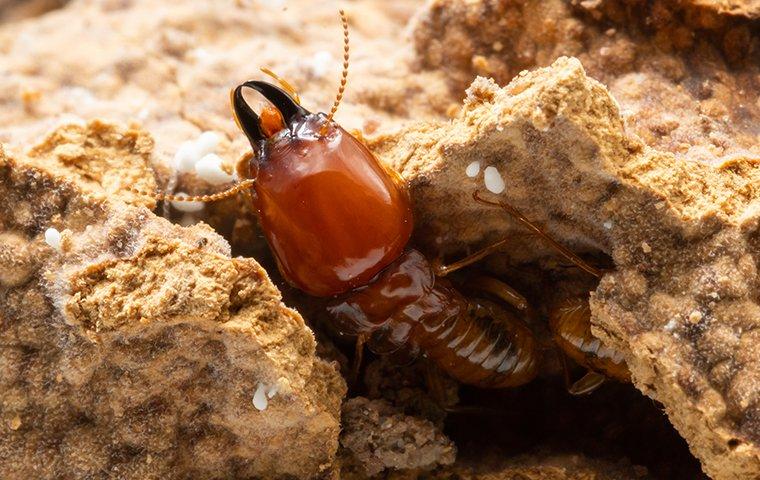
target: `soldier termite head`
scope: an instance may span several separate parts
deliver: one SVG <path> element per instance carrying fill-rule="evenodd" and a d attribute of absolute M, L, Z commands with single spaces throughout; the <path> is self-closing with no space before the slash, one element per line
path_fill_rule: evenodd
<path fill-rule="evenodd" d="M 272 75 L 280 86 L 256 79 L 244 82 L 231 91 L 231 104 L 236 123 L 249 140 L 253 151 L 242 158 L 236 167 L 241 182 L 231 189 L 208 197 L 194 197 L 190 200 L 205 201 L 221 199 L 250 186 L 255 194 L 249 195 L 258 214 L 263 231 L 285 278 L 299 289 L 316 296 L 332 296 L 364 285 L 400 255 L 409 239 L 413 228 L 411 204 L 406 185 L 398 174 L 384 167 L 362 143 L 333 121 L 346 87 L 349 57 L 348 21 L 342 9 L 340 15 L 344 33 L 344 62 L 338 93 L 329 113 L 312 113 L 302 107 L 289 84 Z M 270 104 L 258 115 L 245 100 L 243 91 L 253 89 Z M 173 196 L 160 195 L 156 198 L 175 199 Z"/>
<path fill-rule="evenodd" d="M 283 88 L 261 81 L 247 81 L 232 91 L 232 107 L 238 124 L 251 143 L 253 153 L 236 168 L 241 178 L 255 179 L 253 200 L 264 232 L 284 277 L 299 289 L 316 296 L 330 296 L 364 285 L 399 255 L 409 239 L 412 229 L 411 205 L 406 186 L 398 175 L 382 166 L 365 146 L 332 120 L 345 91 L 349 57 L 348 26 L 345 14 L 341 9 L 340 14 L 344 32 L 344 60 L 341 80 L 336 99 L 329 113 L 311 113 Z M 279 121 L 265 109 L 258 116 L 242 97 L 244 89 L 253 89 L 263 96 L 279 114 Z"/>
<path fill-rule="evenodd" d="M 235 122 L 249 140 L 255 152 L 259 151 L 263 142 L 281 132 L 292 127 L 299 120 L 314 115 L 300 105 L 300 99 L 294 87 L 288 82 L 278 76 L 268 68 L 262 67 L 260 70 L 280 83 L 279 87 L 263 81 L 250 80 L 239 85 L 230 92 L 230 101 Z M 192 196 L 145 192 L 134 188 L 127 188 L 134 193 L 153 197 L 159 201 L 214 202 L 234 195 L 241 191 L 246 191 L 254 184 L 256 171 L 250 169 L 249 163 L 254 155 L 246 154 L 238 162 L 237 170 L 242 181 L 224 191 L 209 195 Z M 342 99 L 346 84 L 349 62 L 349 42 L 348 23 L 344 10 L 339 11 L 344 33 L 344 60 L 341 80 L 337 96 L 330 112 L 322 123 L 318 133 L 323 136 L 329 133 L 333 117 Z M 258 114 L 248 105 L 243 96 L 243 91 L 247 88 L 257 91 L 270 103 Z M 324 113 L 315 116 L 325 117 Z"/>

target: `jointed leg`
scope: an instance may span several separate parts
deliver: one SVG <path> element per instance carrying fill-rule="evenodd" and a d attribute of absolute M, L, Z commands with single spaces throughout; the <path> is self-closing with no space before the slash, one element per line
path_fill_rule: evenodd
<path fill-rule="evenodd" d="M 448 275 L 448 274 L 473 264 L 496 252 L 507 243 L 508 239 L 503 239 L 457 261 L 447 265 L 442 265 L 436 262 L 433 266 L 436 276 L 441 277 Z"/>
<path fill-rule="evenodd" d="M 358 334 L 355 345 L 355 351 L 352 368 L 351 375 L 352 382 L 355 384 L 358 382 L 363 361 L 364 346 L 369 337 L 365 334 Z"/>
<path fill-rule="evenodd" d="M 546 241 L 554 249 L 571 262 L 588 273 L 598 278 L 601 277 L 601 271 L 589 264 L 577 255 L 556 241 L 539 227 L 526 218 L 521 212 L 511 205 L 503 201 L 495 202 L 480 197 L 479 192 L 475 191 L 473 195 L 474 199 L 482 204 L 496 207 L 500 207 L 523 225 Z M 462 259 L 447 265 L 435 264 L 434 267 L 436 276 L 442 277 L 462 268 L 469 266 L 498 251 L 508 243 L 508 239 L 502 239 Z"/>
<path fill-rule="evenodd" d="M 520 223 L 543 239 L 553 248 L 563 256 L 583 270 L 597 278 L 601 278 L 601 271 L 587 263 L 577 255 L 562 245 L 525 217 L 521 212 L 511 205 L 503 201 L 493 201 L 482 198 L 477 190 L 473 194 L 473 198 L 478 202 L 482 204 L 496 207 L 500 207 Z"/>
<path fill-rule="evenodd" d="M 582 395 L 590 393 L 600 387 L 602 383 L 606 380 L 605 376 L 599 373 L 589 370 L 583 377 L 575 382 L 568 390 L 571 395 Z"/>
<path fill-rule="evenodd" d="M 470 281 L 469 285 L 475 288 L 492 294 L 519 310 L 524 311 L 529 310 L 529 304 L 526 298 L 506 283 L 492 277 L 483 276 L 479 276 Z"/>
<path fill-rule="evenodd" d="M 572 383 L 570 369 L 566 356 L 559 350 L 560 361 L 562 365 L 564 379 L 567 391 L 572 395 L 578 396 L 587 394 L 593 392 L 602 385 L 607 378 L 603 375 L 588 369 L 586 374 L 578 380 Z"/>

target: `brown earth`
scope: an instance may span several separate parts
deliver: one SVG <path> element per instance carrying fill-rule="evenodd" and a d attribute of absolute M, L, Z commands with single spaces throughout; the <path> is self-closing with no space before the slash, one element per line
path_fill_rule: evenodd
<path fill-rule="evenodd" d="M 181 143 L 209 129 L 223 135 L 218 152 L 230 166 L 249 147 L 229 118 L 228 89 L 267 66 L 296 84 L 308 109 L 322 110 L 331 104 L 338 77 L 341 44 L 335 4 L 304 2 L 225 1 L 220 3 L 76 0 L 58 11 L 0 27 L 0 139 L 8 153 L 2 159 L 5 216 L 0 216 L 1 318 L 9 347 L 0 356 L 9 367 L 3 381 L 13 387 L 0 409 L 8 430 L 0 453 L 7 476 L 59 474 L 127 477 L 166 476 L 325 476 L 337 472 L 338 412 L 344 386 L 331 367 L 314 356 L 314 339 L 298 315 L 280 305 L 278 292 L 255 261 L 230 258 L 230 245 L 206 226 L 175 227 L 144 209 L 155 203 L 125 192 L 126 185 L 149 189 L 171 182 L 171 160 Z M 499 169 L 508 187 L 501 198 L 515 204 L 565 243 L 597 260 L 610 255 L 615 267 L 593 296 L 595 334 L 624 350 L 638 389 L 658 400 L 713 478 L 747 478 L 758 474 L 758 361 L 752 346 L 758 317 L 758 169 L 760 121 L 759 5 L 752 1 L 612 1 L 534 2 L 439 0 L 426 2 L 361 0 L 346 6 L 351 25 L 352 59 L 348 93 L 336 117 L 347 129 L 361 129 L 381 158 L 401 169 L 412 185 L 417 214 L 416 241 L 431 254 L 459 254 L 510 233 L 509 254 L 490 258 L 491 269 L 504 276 L 516 268 L 553 272 L 558 262 L 534 238 L 526 237 L 501 213 L 474 204 L 464 168 L 474 160 Z M 450 462 L 452 454 L 439 430 L 443 417 L 418 384 L 409 389 L 394 385 L 395 375 L 370 376 L 366 386 L 372 398 L 386 398 L 394 404 L 380 408 L 394 427 L 382 445 L 407 445 L 403 456 L 361 448 L 355 468 L 398 478 Z M 571 455 L 533 452 L 473 469 L 467 452 L 480 450 L 477 441 L 455 465 L 437 472 L 478 478 L 634 478 L 648 474 L 639 467 Z M 167 207 L 165 215 L 187 225 L 203 218 L 227 237 L 235 253 L 253 254 L 278 278 L 244 203 L 229 200 L 190 217 Z M 282 386 L 263 413 L 252 407 L 251 398 L 261 381 Z M 357 438 L 377 431 L 378 423 L 344 413 L 345 429 Z M 63 252 L 56 254 L 41 239 L 50 224 L 63 231 Z M 176 188 L 198 193 L 219 189 L 183 173 Z M 537 293 L 540 302 L 589 282 L 573 280 Z M 521 75 L 503 90 L 476 75 L 487 75 L 504 85 L 522 70 L 552 64 L 550 69 Z M 303 297 L 282 285 L 286 298 L 316 320 Z M 344 356 L 327 340 L 318 346 L 321 355 L 342 360 Z M 435 444 L 404 440 L 421 425 Z M 52 8 L 17 9 L 6 21 Z M 476 438 L 446 423 L 451 438 Z"/>

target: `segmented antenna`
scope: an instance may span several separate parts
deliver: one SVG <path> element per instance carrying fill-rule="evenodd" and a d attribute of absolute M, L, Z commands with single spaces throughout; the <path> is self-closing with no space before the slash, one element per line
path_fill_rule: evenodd
<path fill-rule="evenodd" d="M 328 124 L 331 122 L 338 108 L 344 94 L 347 81 L 349 62 L 349 34 L 347 18 L 343 9 L 342 8 L 339 12 L 342 24 L 344 35 L 344 58 L 341 81 L 335 101 L 327 117 L 327 120 L 323 126 L 320 133 L 324 134 Z"/>
<path fill-rule="evenodd" d="M 245 179 L 226 190 L 209 195 L 193 196 L 168 194 L 161 192 L 149 192 L 132 187 L 127 187 L 126 190 L 139 195 L 152 197 L 158 201 L 172 201 L 195 202 L 201 202 L 208 203 L 224 199 L 234 195 L 241 191 L 254 185 L 255 179 Z"/>

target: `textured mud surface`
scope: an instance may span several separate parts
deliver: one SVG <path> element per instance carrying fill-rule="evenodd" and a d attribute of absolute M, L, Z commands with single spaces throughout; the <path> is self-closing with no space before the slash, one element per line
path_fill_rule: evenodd
<path fill-rule="evenodd" d="M 343 409 L 344 430 L 341 435 L 341 444 L 344 449 L 347 459 L 344 466 L 344 476 L 348 476 L 348 471 L 356 468 L 358 477 L 374 476 L 388 469 L 401 469 L 424 472 L 440 465 L 453 464 L 456 450 L 453 443 L 438 430 L 432 422 L 400 414 L 392 406 L 381 400 L 371 401 L 361 397 L 345 401 Z"/>
<path fill-rule="evenodd" d="M 757 20 L 760 8 L 750 2 L 743 4 L 753 21 L 744 16 L 719 15 L 727 6 L 719 3 L 712 8 L 689 2 L 586 1 L 566 2 L 560 0 L 519 2 L 488 0 L 473 2 L 458 0 L 438 0 L 430 3 L 428 9 L 418 15 L 414 31 L 415 46 L 421 68 L 443 71 L 453 91 L 460 95 L 476 75 L 491 77 L 503 85 L 522 70 L 548 65 L 561 55 L 577 57 L 591 76 L 606 85 L 620 106 L 628 128 L 650 146 L 673 153 L 680 158 L 717 164 L 726 159 L 751 153 L 760 154 L 757 138 L 760 133 L 760 106 L 757 93 L 760 88 L 760 30 Z"/>
<path fill-rule="evenodd" d="M 478 78 L 470 88 L 462 115 L 451 123 L 414 126 L 397 135 L 379 139 L 375 148 L 411 179 L 418 203 L 418 220 L 439 243 L 480 241 L 517 233 L 509 251 L 539 253 L 525 245 L 538 242 L 521 234 L 501 211 L 483 211 L 476 203 L 454 203 L 453 198 L 466 198 L 482 180 L 463 181 L 465 167 L 475 160 L 503 171 L 506 188 L 503 197 L 536 221 L 550 225 L 553 234 L 580 250 L 599 250 L 613 257 L 616 272 L 607 274 L 592 298 L 595 334 L 624 351 L 638 389 L 660 401 L 709 474 L 716 478 L 748 478 L 760 474 L 760 460 L 757 442 L 758 370 L 754 335 L 759 321 L 757 283 L 760 159 L 752 154 L 714 166 L 680 160 L 673 155 L 650 148 L 626 131 L 616 103 L 602 85 L 586 76 L 578 60 L 562 58 L 548 68 L 521 75 L 501 90 L 493 82 Z M 460 229 L 451 231 L 451 218 Z"/>
<path fill-rule="evenodd" d="M 549 354 L 540 379 L 521 390 L 486 393 L 444 382 L 442 393 L 431 394 L 421 364 L 403 368 L 369 358 L 362 379 L 348 395 L 335 367 L 315 355 L 337 361 L 346 377 L 352 348 L 327 328 L 319 308 L 282 282 L 241 197 L 191 214 L 180 212 L 126 192 L 124 186 L 204 192 L 220 189 L 187 172 L 173 178 L 172 159 L 182 143 L 210 130 L 221 134 L 217 152 L 229 167 L 248 147 L 229 116 L 228 89 L 267 66 L 297 85 L 307 109 L 322 110 L 331 104 L 339 73 L 340 35 L 335 6 L 329 2 L 224 1 L 220 3 L 76 0 L 55 11 L 63 2 L 9 2 L 0 18 L 0 139 L 6 152 L 0 158 L 0 333 L 3 337 L 0 414 L 0 476 L 123 478 L 180 477 L 366 477 L 634 479 L 698 477 L 698 466 L 657 408 L 662 408 L 709 475 L 720 480 L 760 476 L 760 361 L 757 357 L 760 151 L 760 5 L 755 1 L 499 1 L 495 0 L 359 1 L 348 4 L 353 54 L 348 92 L 336 118 L 348 129 L 360 129 L 376 152 L 411 181 L 417 215 L 416 242 L 430 255 L 456 256 L 509 234 L 510 246 L 482 267 L 521 288 L 539 308 L 557 296 L 593 289 L 594 333 L 625 351 L 637 389 L 662 403 L 657 406 L 630 387 L 614 384 L 581 401 L 566 396 L 556 357 Z M 614 268 L 599 285 L 565 267 L 535 238 L 526 235 L 501 212 L 477 205 L 470 197 L 488 167 L 495 167 L 507 187 L 500 195 L 592 261 Z M 280 295 L 258 261 L 317 332 L 318 346 L 300 316 L 280 303 Z M 63 232 L 59 252 L 43 240 L 48 226 Z M 469 180 L 464 170 L 477 160 L 480 174 Z M 531 325 L 545 337 L 545 324 Z"/>
<path fill-rule="evenodd" d="M 268 476 L 312 477 L 329 473 L 337 447 L 340 403 L 346 387 L 332 366 L 315 357 L 315 340 L 298 313 L 285 307 L 263 269 L 252 259 L 230 259 L 228 244 L 207 226 L 184 228 L 172 225 L 143 208 L 103 199 L 109 187 L 105 181 L 99 194 L 88 192 L 100 170 L 99 156 L 114 156 L 124 161 L 123 174 L 145 168 L 142 156 L 151 152 L 134 139 L 144 138 L 144 133 L 97 124 L 88 126 L 91 159 L 75 179 L 66 171 L 59 177 L 40 165 L 54 164 L 58 157 L 47 151 L 48 140 L 33 150 L 39 157 L 19 161 L 0 155 L 0 193 L 5 201 L 0 209 L 0 256 L 2 291 L 0 298 L 0 333 L 2 344 L 0 470 L 2 478 L 162 478 L 179 475 L 201 478 Z M 57 143 L 57 150 L 76 151 L 81 137 L 77 135 Z M 44 238 L 48 227 L 62 232 L 60 246 L 49 245 Z M 272 395 L 263 405 L 252 400 L 260 387 Z"/>

